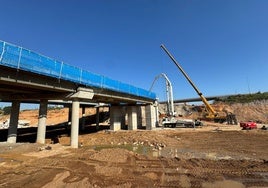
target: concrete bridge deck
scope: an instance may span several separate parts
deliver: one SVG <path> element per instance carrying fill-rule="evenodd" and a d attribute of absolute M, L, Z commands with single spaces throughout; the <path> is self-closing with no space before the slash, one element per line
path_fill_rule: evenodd
<path fill-rule="evenodd" d="M 111 129 L 116 130 L 120 129 L 122 116 L 122 104 L 129 107 L 127 111 L 129 124 L 130 129 L 137 129 L 137 108 L 141 105 L 145 105 L 147 110 L 148 128 L 154 127 L 156 123 L 155 106 L 156 97 L 155 93 L 127 84 L 111 79 L 107 77 L 92 73 L 88 71 L 47 57 L 21 47 L 1 41 L 0 42 L 0 101 L 12 101 L 12 107 L 8 137 L 8 142 L 16 142 L 17 127 L 20 104 L 22 102 L 35 102 L 40 103 L 38 131 L 37 136 L 37 142 L 44 143 L 45 138 L 47 106 L 49 100 L 53 100 L 72 101 L 72 112 L 71 117 L 72 121 L 71 136 L 71 143 L 72 147 L 78 147 L 78 134 L 79 110 L 81 102 L 98 103 L 105 103 L 111 106 Z"/>
<path fill-rule="evenodd" d="M 81 87 L 94 90 L 94 96 L 91 100 L 103 102 L 127 102 L 131 101 L 136 102 L 145 102 L 150 103 L 154 101 L 156 97 L 155 93 L 127 84 L 109 78 L 101 75 L 95 74 L 77 67 L 69 65 L 64 63 L 44 56 L 26 49 L 1 41 L 0 42 L 0 59 L 1 73 L 0 77 L 1 87 L 0 89 L 1 93 L 1 98 L 10 98 L 9 93 L 12 93 L 12 99 L 24 96 L 24 98 L 35 98 L 40 99 L 39 95 L 43 98 L 47 98 L 51 99 L 60 98 L 67 94 L 76 92 L 77 88 Z"/>

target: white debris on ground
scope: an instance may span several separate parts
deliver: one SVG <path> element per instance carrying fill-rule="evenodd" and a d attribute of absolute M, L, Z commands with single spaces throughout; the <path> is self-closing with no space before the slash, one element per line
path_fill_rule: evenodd
<path fill-rule="evenodd" d="M 30 121 L 26 120 L 19 120 L 18 123 L 18 128 L 26 128 L 30 126 Z M 7 129 L 9 127 L 10 121 L 9 119 L 6 120 L 1 123 L 0 121 L 0 129 Z"/>

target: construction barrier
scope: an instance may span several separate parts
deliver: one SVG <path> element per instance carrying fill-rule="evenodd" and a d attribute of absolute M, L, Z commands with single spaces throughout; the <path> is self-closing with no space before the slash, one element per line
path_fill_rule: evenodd
<path fill-rule="evenodd" d="M 99 88 L 105 89 L 118 92 L 137 96 L 151 99 L 155 99 L 156 97 L 155 93 L 120 82 L 101 75 L 95 74 L 77 67 L 61 62 L 39 54 L 27 49 L 5 42 L 0 40 L 0 65 L 22 70 L 59 79 L 70 81 L 82 85 Z"/>

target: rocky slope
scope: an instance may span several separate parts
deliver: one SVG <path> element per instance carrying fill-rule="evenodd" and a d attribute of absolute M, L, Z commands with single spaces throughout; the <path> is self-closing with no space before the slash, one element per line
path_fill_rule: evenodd
<path fill-rule="evenodd" d="M 268 100 L 259 100 L 254 102 L 246 103 L 237 103 L 229 104 L 221 102 L 216 103 L 211 106 L 217 111 L 222 112 L 231 112 L 235 114 L 239 122 L 240 121 L 246 121 L 251 120 L 256 121 L 260 123 L 268 123 Z M 178 116 L 184 117 L 187 118 L 196 118 L 200 117 L 202 109 L 204 109 L 204 105 L 194 105 L 182 104 L 178 104 L 176 105 L 175 106 L 175 110 Z M 159 109 L 160 113 L 165 113 L 166 111 L 166 105 L 160 105 Z"/>

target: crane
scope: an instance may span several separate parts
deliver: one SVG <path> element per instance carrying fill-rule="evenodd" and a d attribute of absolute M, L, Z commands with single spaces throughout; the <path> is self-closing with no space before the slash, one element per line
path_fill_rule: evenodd
<path fill-rule="evenodd" d="M 177 67 L 182 73 L 187 80 L 197 93 L 201 99 L 205 106 L 207 110 L 208 114 L 206 115 L 206 119 L 215 120 L 213 121 L 221 122 L 225 121 L 230 118 L 228 117 L 230 116 L 235 116 L 232 114 L 220 114 L 220 113 L 215 111 L 212 106 L 211 106 L 207 100 L 200 91 L 195 85 L 187 74 L 179 64 L 176 60 L 166 48 L 162 43 L 160 47 L 161 47 L 167 54 Z M 235 119 L 234 121 L 236 121 Z"/>

